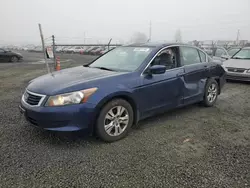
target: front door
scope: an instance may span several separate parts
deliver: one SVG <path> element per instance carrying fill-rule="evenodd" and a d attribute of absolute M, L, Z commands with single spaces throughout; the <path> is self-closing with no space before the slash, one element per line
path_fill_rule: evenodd
<path fill-rule="evenodd" d="M 141 76 L 142 81 L 142 85 L 138 88 L 137 92 L 139 97 L 138 98 L 140 111 L 142 112 L 141 116 L 146 117 L 152 115 L 156 113 L 163 112 L 166 110 L 171 109 L 183 104 L 183 97 L 184 91 L 183 93 L 184 84 L 183 80 L 184 68 L 182 67 L 178 67 L 176 62 L 171 67 L 170 64 L 167 64 L 167 69 L 165 73 L 161 74 L 157 74 L 149 75 L 146 73 Z M 150 66 L 155 64 L 154 60 Z"/>

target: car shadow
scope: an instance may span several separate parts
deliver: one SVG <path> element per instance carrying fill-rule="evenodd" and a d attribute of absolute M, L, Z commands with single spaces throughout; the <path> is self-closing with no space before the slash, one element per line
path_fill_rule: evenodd
<path fill-rule="evenodd" d="M 32 128 L 36 130 L 33 130 L 38 134 L 37 139 L 42 142 L 47 142 L 51 144 L 52 145 L 63 145 L 61 146 L 71 145 L 71 147 L 75 147 L 87 145 L 91 144 L 92 145 L 99 144 L 103 143 L 103 142 L 94 136 L 91 135 L 83 131 L 67 132 L 56 132 L 40 129 L 36 128 Z"/>
<path fill-rule="evenodd" d="M 92 145 L 90 146 L 96 145 L 107 144 L 98 138 L 94 135 L 90 135 L 87 133 L 82 131 L 70 132 L 55 132 L 34 128 L 37 133 L 38 136 L 35 138 L 40 140 L 38 141 L 46 142 L 50 143 L 52 145 L 56 145 L 56 146 L 60 145 L 64 146 L 69 145 L 72 147 L 87 146 Z M 145 119 L 141 121 L 136 125 L 133 126 L 131 131 L 137 133 L 135 132 L 149 128 L 153 126 L 158 126 L 160 120 L 160 122 L 164 122 L 169 120 L 173 118 L 176 118 L 183 115 L 184 114 L 188 111 L 200 108 L 200 104 L 192 104 L 194 105 L 190 105 L 165 112 L 156 115 Z"/>
<path fill-rule="evenodd" d="M 187 111 L 191 111 L 198 108 L 202 108 L 201 105 L 202 104 L 196 103 L 198 104 L 193 104 L 189 105 L 179 108 L 174 109 L 167 111 L 165 111 L 159 114 L 157 114 L 151 117 L 149 117 L 140 121 L 138 124 L 139 125 L 134 126 L 134 129 L 141 130 L 141 129 L 145 129 L 149 128 L 153 126 L 158 126 L 159 121 L 161 122 L 165 122 L 171 119 L 175 119 L 181 116 L 187 112 Z"/>
<path fill-rule="evenodd" d="M 16 62 L 12 62 L 5 60 L 0 60 L 0 63 L 7 63 L 12 64 L 24 62 L 21 60 Z"/>
<path fill-rule="evenodd" d="M 246 81 L 234 80 L 227 80 L 227 83 L 238 84 L 243 84 L 250 85 L 250 82 Z"/>

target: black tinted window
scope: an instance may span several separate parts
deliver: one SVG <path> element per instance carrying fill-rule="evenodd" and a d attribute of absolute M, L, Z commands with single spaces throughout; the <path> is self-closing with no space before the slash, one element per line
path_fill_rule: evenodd
<path fill-rule="evenodd" d="M 197 49 L 196 48 L 188 47 L 180 47 L 181 55 L 182 66 L 183 65 L 189 65 L 199 63 L 201 62 L 199 54 Z"/>

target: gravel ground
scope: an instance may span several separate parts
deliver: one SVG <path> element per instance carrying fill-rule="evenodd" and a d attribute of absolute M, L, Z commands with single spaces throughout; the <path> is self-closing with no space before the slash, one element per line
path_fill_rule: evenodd
<path fill-rule="evenodd" d="M 36 129 L 30 126 L 19 113 L 18 106 L 22 92 L 29 80 L 45 73 L 44 65 L 17 64 L 0 64 L 0 144 L 0 187 L 135 187 L 210 187 L 235 187 L 239 188 L 250 187 L 250 105 L 249 100 L 250 84 L 242 83 L 227 83 L 215 106 L 211 108 L 205 108 L 198 105 L 193 105 L 141 121 L 137 129 L 133 129 L 125 139 L 114 143 L 103 143 L 95 138 L 85 136 L 81 133 L 53 133 Z M 64 68 L 73 64 L 64 64 Z"/>

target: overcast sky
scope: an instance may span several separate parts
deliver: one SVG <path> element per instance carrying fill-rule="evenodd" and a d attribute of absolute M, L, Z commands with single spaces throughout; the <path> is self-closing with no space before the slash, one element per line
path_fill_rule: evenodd
<path fill-rule="evenodd" d="M 246 39 L 250 40 L 250 0 L 234 0 L 236 1 L 224 0 L 128 0 L 29 0 L 1 0 L 0 5 L 1 9 L 0 14 L 0 43 L 39 43 L 39 36 L 38 23 L 42 24 L 44 34 L 46 38 L 54 34 L 58 43 L 84 43 L 84 34 L 88 43 L 98 42 L 105 42 L 112 37 L 114 42 L 128 41 L 135 32 L 144 32 L 148 37 L 149 31 L 149 22 L 152 21 L 152 41 L 173 40 L 177 29 L 181 30 L 183 40 L 208 40 L 213 39 L 232 40 L 236 39 L 237 31 L 240 28 L 240 39 Z M 48 38 L 47 42 L 51 42 Z"/>

